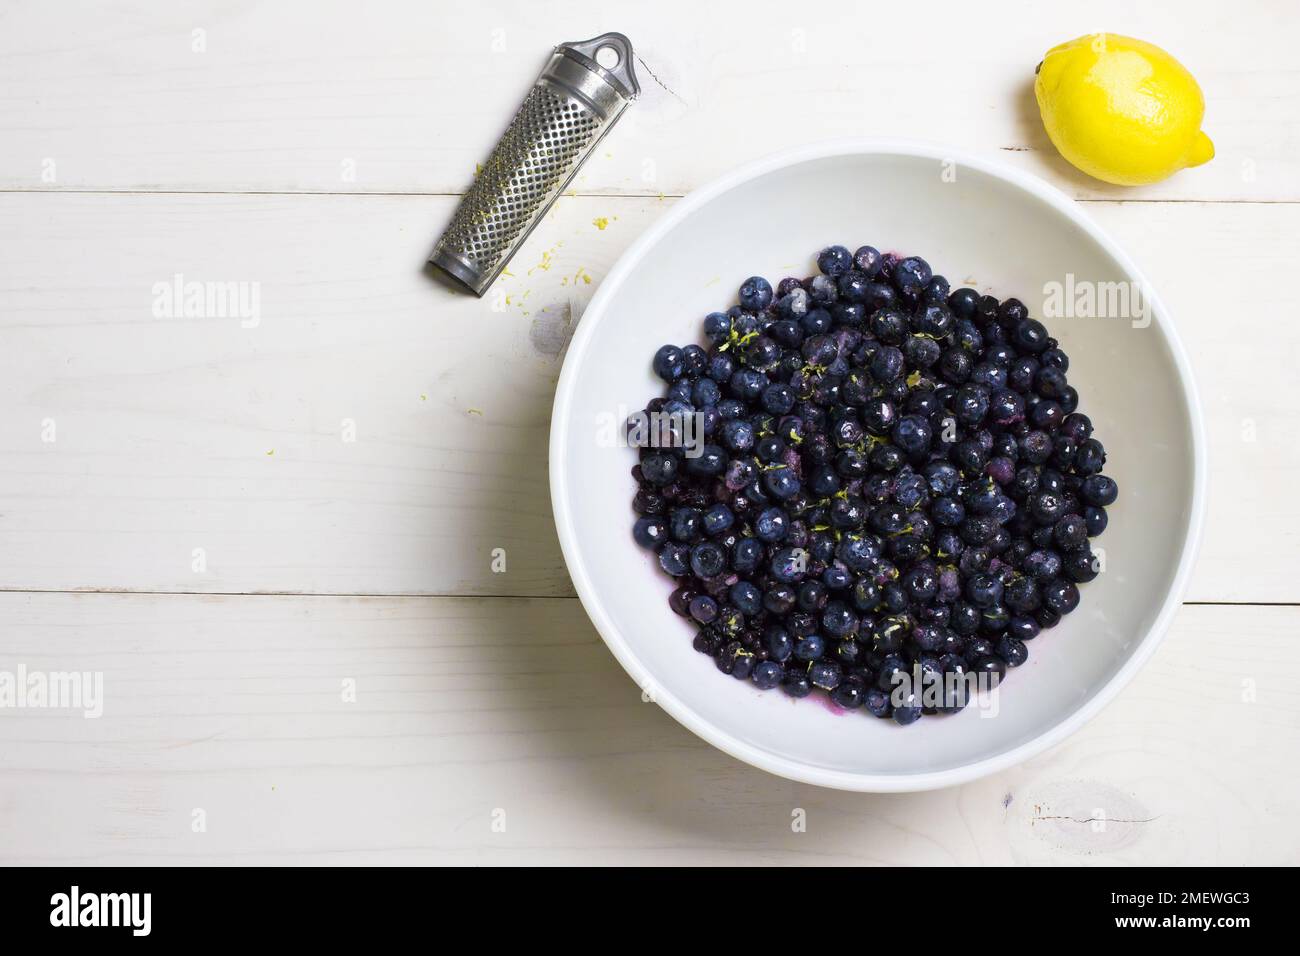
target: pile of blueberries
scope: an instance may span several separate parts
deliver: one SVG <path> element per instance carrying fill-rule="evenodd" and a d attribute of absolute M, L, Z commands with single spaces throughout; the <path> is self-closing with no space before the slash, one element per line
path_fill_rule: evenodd
<path fill-rule="evenodd" d="M 821 688 L 837 705 L 910 724 L 924 714 L 957 711 L 967 702 L 959 695 L 928 704 L 915 695 L 897 700 L 898 674 L 976 676 L 994 683 L 1028 658 L 1027 642 L 1078 607 L 1079 584 L 1095 578 L 1099 567 L 1088 540 L 1102 533 L 1119 489 L 1102 471 L 1107 456 L 1067 379 L 1069 357 L 1021 302 L 950 287 L 923 259 L 832 245 L 817 255 L 818 276 L 771 283 L 756 276 L 740 285 L 738 305 L 703 320 L 709 347 L 663 345 L 652 368 L 668 385 L 645 409 L 671 439 L 639 450 L 634 537 L 678 583 L 669 600 L 674 611 L 699 625 L 693 645 L 726 674 L 800 699 Z"/>

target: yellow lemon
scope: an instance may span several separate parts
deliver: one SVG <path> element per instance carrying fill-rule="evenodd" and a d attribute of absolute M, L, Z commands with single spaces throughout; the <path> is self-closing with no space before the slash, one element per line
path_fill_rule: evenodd
<path fill-rule="evenodd" d="M 1205 163 L 1214 156 L 1214 144 L 1200 128 L 1205 108 L 1201 90 L 1190 72 L 1165 51 L 1147 42 L 1115 34 L 1101 33 L 1081 37 L 1050 49 L 1037 70 L 1035 94 L 1046 131 L 1061 155 L 1080 170 L 1098 179 L 1121 185 L 1138 185 L 1159 181 L 1184 168 Z"/>

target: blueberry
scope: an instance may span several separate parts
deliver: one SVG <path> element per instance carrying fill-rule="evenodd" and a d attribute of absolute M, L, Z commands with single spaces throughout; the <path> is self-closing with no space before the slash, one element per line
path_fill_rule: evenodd
<path fill-rule="evenodd" d="M 721 428 L 720 436 L 723 446 L 733 452 L 743 452 L 752 448 L 756 438 L 754 429 L 749 421 L 742 419 L 733 419 L 724 422 Z"/>
<path fill-rule="evenodd" d="M 1085 501 L 1092 505 L 1099 507 L 1109 506 L 1117 500 L 1118 494 L 1118 486 L 1114 480 L 1104 475 L 1096 474 L 1086 477 L 1082 484 L 1081 493 Z"/>
<path fill-rule="evenodd" d="M 1025 411 L 1025 404 L 1022 396 L 1012 389 L 1003 387 L 994 389 L 989 399 L 988 412 L 991 421 L 995 424 L 1001 426 L 1012 426 L 1024 419 Z"/>
<path fill-rule="evenodd" d="M 763 645 L 767 652 L 770 659 L 775 661 L 783 662 L 789 659 L 793 653 L 794 647 L 794 640 L 785 629 L 775 625 L 769 625 L 763 633 Z"/>
<path fill-rule="evenodd" d="M 1073 581 L 1080 583 L 1085 583 L 1096 578 L 1100 570 L 1099 560 L 1086 546 L 1076 550 L 1068 552 L 1062 559 L 1063 573 Z"/>
<path fill-rule="evenodd" d="M 684 357 L 681 349 L 672 345 L 664 345 L 656 352 L 653 362 L 653 368 L 656 374 L 666 381 L 671 383 L 681 377 L 685 369 Z"/>
<path fill-rule="evenodd" d="M 794 647 L 794 657 L 798 660 L 808 662 L 815 661 L 823 655 L 825 648 L 823 639 L 818 634 L 810 634 L 797 640 Z"/>
<path fill-rule="evenodd" d="M 789 529 L 789 520 L 785 512 L 781 508 L 771 507 L 760 513 L 754 524 L 754 531 L 760 540 L 766 543 L 776 543 L 782 540 L 787 536 Z"/>
<path fill-rule="evenodd" d="M 941 302 L 929 302 L 914 316 L 910 324 L 913 332 L 939 339 L 946 337 L 952 332 L 955 320 L 950 310 Z"/>
<path fill-rule="evenodd" d="M 794 391 L 788 384 L 778 382 L 768 386 L 762 393 L 762 405 L 765 410 L 775 415 L 786 415 L 793 409 L 796 399 Z"/>
<path fill-rule="evenodd" d="M 706 372 L 709 378 L 720 384 L 729 383 L 736 370 L 734 361 L 728 354 L 721 353 L 711 356 Z M 726 401 L 719 405 L 725 417 L 736 417 L 733 415 L 727 415 Z"/>
<path fill-rule="evenodd" d="M 820 497 L 829 497 L 840 491 L 841 481 L 833 467 L 826 465 L 815 467 L 808 475 L 807 484 L 809 492 Z"/>
<path fill-rule="evenodd" d="M 903 352 L 908 366 L 915 369 L 928 369 L 936 363 L 942 354 L 942 346 L 934 339 L 917 335 L 913 335 L 904 341 Z"/>
<path fill-rule="evenodd" d="M 1064 504 L 1062 498 L 1059 494 L 1048 491 L 1041 491 L 1029 499 L 1029 511 L 1034 520 L 1043 525 L 1053 525 L 1064 515 Z"/>
<path fill-rule="evenodd" d="M 777 343 L 768 336 L 760 335 L 755 339 L 741 346 L 740 354 L 742 362 L 753 368 L 766 371 L 772 369 L 780 360 L 782 352 Z"/>
<path fill-rule="evenodd" d="M 955 384 L 963 383 L 969 378 L 974 364 L 969 353 L 962 349 L 954 347 L 945 350 L 941 355 L 937 364 L 937 369 L 940 375 L 945 381 Z"/>
<path fill-rule="evenodd" d="M 879 544 L 873 536 L 862 534 L 843 534 L 835 550 L 835 554 L 850 570 L 865 571 L 871 567 L 880 554 Z"/>
<path fill-rule="evenodd" d="M 913 457 L 922 456 L 928 452 L 933 435 L 929 422 L 919 416 L 909 415 L 901 418 L 892 430 L 892 441 L 906 454 Z"/>
<path fill-rule="evenodd" d="M 663 543 L 668 540 L 669 530 L 667 524 L 661 517 L 654 516 L 640 518 L 634 525 L 633 532 L 634 538 L 641 547 L 649 549 L 656 549 Z"/>
<path fill-rule="evenodd" d="M 865 306 L 861 303 L 843 302 L 836 301 L 830 308 L 830 313 L 833 325 L 842 326 L 854 326 L 860 324 L 865 316 Z M 838 286 L 836 286 L 836 294 L 838 297 Z"/>
<path fill-rule="evenodd" d="M 1072 612 L 1079 605 L 1080 595 L 1077 585 L 1071 581 L 1059 578 L 1055 578 L 1042 587 L 1044 607 L 1056 613 L 1062 615 Z"/>
<path fill-rule="evenodd" d="M 698 652 L 712 656 L 716 654 L 721 645 L 721 636 L 712 629 L 705 627 L 698 631 L 693 642 L 693 648 Z"/>
<path fill-rule="evenodd" d="M 1104 448 L 1098 440 L 1089 438 L 1078 445 L 1078 450 L 1075 456 L 1074 465 L 1077 473 L 1084 476 L 1089 476 L 1100 472 L 1105 463 L 1106 459 Z"/>
<path fill-rule="evenodd" d="M 1004 597 L 1005 604 L 1012 612 L 1026 614 L 1037 609 L 1041 603 L 1041 598 L 1038 586 L 1034 578 L 1023 576 L 1016 578 L 1005 586 Z"/>
<path fill-rule="evenodd" d="M 1018 667 L 1028 659 L 1028 649 L 1022 640 L 1004 633 L 998 640 L 995 646 L 997 656 L 1010 667 Z"/>
<path fill-rule="evenodd" d="M 979 293 L 973 289 L 964 287 L 952 291 L 948 298 L 948 305 L 955 316 L 964 319 L 972 319 L 976 313 L 976 308 L 980 298 Z"/>
<path fill-rule="evenodd" d="M 895 287 L 902 291 L 914 290 L 918 291 L 930 281 L 933 274 L 929 265 L 922 258 L 912 256 L 900 260 L 894 268 L 892 277 Z"/>
<path fill-rule="evenodd" d="M 702 534 L 703 528 L 702 512 L 698 508 L 688 507 L 681 507 L 674 510 L 670 516 L 670 525 L 672 537 L 678 541 L 691 543 Z"/>
<path fill-rule="evenodd" d="M 939 576 L 933 567 L 923 564 L 918 564 L 909 570 L 903 578 L 903 585 L 912 600 L 920 604 L 928 603 L 937 595 L 939 588 Z"/>
<path fill-rule="evenodd" d="M 765 590 L 763 603 L 764 609 L 777 616 L 782 617 L 790 613 L 797 604 L 797 593 L 791 585 L 779 584 L 772 584 Z"/>
<path fill-rule="evenodd" d="M 717 383 L 708 378 L 697 378 L 691 386 L 690 403 L 698 409 L 713 407 L 722 399 L 721 390 Z"/>
<path fill-rule="evenodd" d="M 690 549 L 686 545 L 674 542 L 668 542 L 659 550 L 659 559 L 662 569 L 671 576 L 678 577 L 686 574 L 690 569 Z"/>
<path fill-rule="evenodd" d="M 955 397 L 954 412 L 958 422 L 967 426 L 977 426 L 982 422 L 990 407 L 989 391 L 985 386 L 974 384 L 962 385 L 958 390 Z"/>
<path fill-rule="evenodd" d="M 898 296 L 892 286 L 882 281 L 868 281 L 862 289 L 862 303 L 868 316 L 878 310 L 890 308 L 898 303 Z"/>
<path fill-rule="evenodd" d="M 729 598 L 732 604 L 748 617 L 757 616 L 762 610 L 762 592 L 756 585 L 748 581 L 741 580 L 732 585 L 728 593 Z"/>
<path fill-rule="evenodd" d="M 859 617 L 845 604 L 839 601 L 827 602 L 821 618 L 822 628 L 831 636 L 841 638 L 856 632 L 859 626 Z"/>
<path fill-rule="evenodd" d="M 978 573 L 968 579 L 966 589 L 966 597 L 976 606 L 982 608 L 988 608 L 998 604 L 1002 601 L 1004 589 L 1003 583 L 996 576 L 986 573 Z"/>
<path fill-rule="evenodd" d="M 727 314 L 720 312 L 711 312 L 704 319 L 704 334 L 713 344 L 718 345 L 727 342 L 732 328 L 732 320 Z"/>
<path fill-rule="evenodd" d="M 868 430 L 877 435 L 888 434 L 893 427 L 897 420 L 897 412 L 894 406 L 889 400 L 879 396 L 872 396 L 865 401 L 861 412 L 862 422 Z"/>
<path fill-rule="evenodd" d="M 863 706 L 868 690 L 865 683 L 859 676 L 849 676 L 840 681 L 831 692 L 831 699 L 837 705 L 845 709 L 854 710 Z"/>
<path fill-rule="evenodd" d="M 892 715 L 892 708 L 888 692 L 877 688 L 868 688 L 864 695 L 864 705 L 870 714 L 879 718 L 885 718 Z"/>
<path fill-rule="evenodd" d="M 1090 419 L 1084 414 L 1075 412 L 1067 415 L 1061 424 L 1061 432 L 1081 444 L 1091 437 L 1093 429 Z"/>
<path fill-rule="evenodd" d="M 786 548 L 777 551 L 772 557 L 770 563 L 770 572 L 777 581 L 788 584 L 796 583 L 804 578 L 807 568 L 807 553 L 801 549 Z"/>
<path fill-rule="evenodd" d="M 768 328 L 768 333 L 778 344 L 790 349 L 797 349 L 801 344 L 805 335 L 802 324 L 792 320 L 786 319 L 775 322 Z"/>
<path fill-rule="evenodd" d="M 804 581 L 799 587 L 797 601 L 799 607 L 806 612 L 817 612 L 824 608 L 828 600 L 828 592 L 824 585 L 819 580 L 813 579 Z"/>
<path fill-rule="evenodd" d="M 1056 552 L 1048 550 L 1038 550 L 1029 554 L 1024 562 L 1024 570 L 1031 576 L 1041 581 L 1048 581 L 1060 574 L 1061 564 L 1061 558 Z"/>
<path fill-rule="evenodd" d="M 738 298 L 741 307 L 749 311 L 758 312 L 766 310 L 773 300 L 773 290 L 769 282 L 764 277 L 754 276 L 748 279 L 740 286 Z"/>
<path fill-rule="evenodd" d="M 854 258 L 845 247 L 838 245 L 833 245 L 825 248 L 817 256 L 817 266 L 825 275 L 835 277 L 847 272 L 854 264 Z"/>
<path fill-rule="evenodd" d="M 983 362 L 973 365 L 969 379 L 972 384 L 982 386 L 989 391 L 1007 386 L 1007 369 L 1000 365 L 988 362 Z"/>
<path fill-rule="evenodd" d="M 809 284 L 809 295 L 813 302 L 821 306 L 829 306 L 837 302 L 839 295 L 837 282 L 826 274 L 813 277 Z"/>
<path fill-rule="evenodd" d="M 763 477 L 764 488 L 775 497 L 779 499 L 788 499 L 798 492 L 801 486 L 790 467 L 781 464 L 765 471 Z"/>
<path fill-rule="evenodd" d="M 1059 520 L 1053 528 L 1054 539 L 1060 550 L 1064 552 L 1076 550 L 1083 547 L 1086 543 L 1088 536 L 1086 522 L 1082 516 L 1075 514 L 1067 514 Z"/>
<path fill-rule="evenodd" d="M 805 290 L 801 288 L 796 288 L 781 297 L 777 302 L 776 308 L 779 315 L 784 319 L 801 320 L 807 313 L 810 306 L 810 298 Z"/>
<path fill-rule="evenodd" d="M 834 657 L 847 669 L 853 667 L 861 661 L 865 652 L 861 643 L 853 637 L 849 637 L 838 642 L 835 646 L 833 652 Z"/>
<path fill-rule="evenodd" d="M 902 375 L 905 364 L 903 354 L 898 348 L 891 346 L 884 346 L 876 351 L 871 360 L 870 367 L 871 374 L 878 383 L 885 383 L 895 381 Z"/>
<path fill-rule="evenodd" d="M 949 495 L 956 490 L 960 481 L 960 476 L 957 470 L 947 463 L 939 462 L 933 462 L 925 468 L 925 476 L 931 491 L 937 495 Z"/>
<path fill-rule="evenodd" d="M 671 483 L 677 476 L 679 468 L 679 461 L 673 454 L 653 452 L 646 455 L 641 459 L 640 467 L 645 480 L 656 485 L 665 485 Z"/>
<path fill-rule="evenodd" d="M 689 616 L 689 603 L 696 596 L 697 591 L 688 586 L 682 586 L 677 588 L 670 594 L 669 603 L 671 609 L 680 616 Z"/>
<path fill-rule="evenodd" d="M 1003 325 L 1011 327 L 1028 318 L 1028 310 L 1021 301 L 1015 298 L 1008 298 L 999 305 L 997 314 L 998 320 Z"/>
<path fill-rule="evenodd" d="M 720 446 L 706 444 L 694 458 L 688 455 L 685 459 L 687 471 L 695 475 L 704 476 L 713 476 L 721 474 L 725 468 L 728 460 L 725 452 Z"/>
<path fill-rule="evenodd" d="M 950 292 L 950 284 L 946 278 L 936 274 L 925 286 L 922 293 L 922 300 L 926 302 L 945 303 Z"/>
<path fill-rule="evenodd" d="M 816 633 L 817 627 L 816 617 L 802 611 L 796 611 L 787 618 L 788 629 L 795 638 L 803 638 Z"/>
<path fill-rule="evenodd" d="M 957 635 L 969 636 L 975 634 L 980 625 L 981 617 L 979 609 L 973 605 L 963 601 L 954 603 L 950 619 L 950 626 Z"/>
<path fill-rule="evenodd" d="M 1006 634 L 1010 637 L 1022 641 L 1034 639 L 1040 632 L 1040 626 L 1033 618 L 1024 616 L 1012 616 Z"/>
<path fill-rule="evenodd" d="M 753 668 L 750 678 L 757 688 L 763 690 L 769 690 L 779 685 L 784 675 L 783 670 L 779 663 L 770 660 L 757 663 Z"/>
<path fill-rule="evenodd" d="M 911 694 L 906 699 L 910 702 L 893 708 L 893 718 L 899 725 L 906 726 L 915 722 L 922 717 L 922 708 L 917 704 L 912 702 L 917 699 L 917 695 Z"/>
<path fill-rule="evenodd" d="M 697 577 L 708 579 L 715 577 L 725 571 L 726 561 L 725 553 L 719 545 L 711 541 L 706 541 L 694 546 L 690 552 L 690 568 Z"/>
<path fill-rule="evenodd" d="M 839 684 L 842 678 L 841 667 L 833 661 L 820 660 L 812 663 L 808 669 L 808 677 L 813 686 L 829 691 L 834 690 Z"/>
<path fill-rule="evenodd" d="M 806 673 L 799 671 L 786 672 L 781 685 L 783 691 L 788 695 L 794 698 L 803 698 L 812 693 L 813 687 Z"/>
<path fill-rule="evenodd" d="M 854 269 L 839 276 L 837 281 L 838 291 L 841 298 L 850 304 L 862 304 L 867 303 L 869 292 L 873 285 L 869 278 L 864 274 Z"/>
<path fill-rule="evenodd" d="M 753 654 L 742 650 L 735 653 L 731 671 L 731 675 L 738 680 L 744 680 L 750 677 L 753 671 L 755 664 L 755 659 Z"/>
<path fill-rule="evenodd" d="M 697 595 L 689 603 L 689 615 L 698 622 L 705 625 L 712 623 L 718 617 L 719 609 L 717 602 L 712 598 L 706 595 Z"/>
<path fill-rule="evenodd" d="M 1040 353 L 1046 349 L 1049 337 L 1046 328 L 1038 321 L 1027 318 L 1018 322 L 1014 327 L 1014 344 L 1022 350 L 1031 353 Z"/>
<path fill-rule="evenodd" d="M 872 313 L 868 321 L 868 326 L 872 334 L 884 344 L 896 346 L 901 345 L 907 337 L 909 330 L 909 324 L 907 319 L 898 309 L 882 308 Z"/>
<path fill-rule="evenodd" d="M 1005 675 L 1008 663 L 990 653 L 976 659 L 973 663 L 971 669 L 976 675 L 987 675 L 986 679 L 995 687 Z"/>
<path fill-rule="evenodd" d="M 700 346 L 696 344 L 689 344 L 682 349 L 683 362 L 685 375 L 694 378 L 704 373 L 708 362 L 708 353 Z"/>
<path fill-rule="evenodd" d="M 1029 419 L 1032 425 L 1036 428 L 1048 430 L 1053 430 L 1058 427 L 1065 413 L 1060 404 L 1052 400 L 1041 400 L 1029 408 Z"/>
<path fill-rule="evenodd" d="M 875 248 L 869 245 L 865 245 L 858 248 L 852 255 L 853 268 L 862 273 L 869 278 L 873 278 L 880 272 L 882 256 L 880 252 Z"/>

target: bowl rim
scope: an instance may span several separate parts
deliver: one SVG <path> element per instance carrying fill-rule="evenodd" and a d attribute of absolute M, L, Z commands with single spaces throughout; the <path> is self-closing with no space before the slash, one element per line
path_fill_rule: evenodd
<path fill-rule="evenodd" d="M 738 167 L 691 191 L 655 222 L 619 257 L 587 306 L 565 356 L 553 404 L 549 449 L 549 474 L 553 511 L 562 553 L 582 605 L 607 646 L 639 687 L 649 687 L 650 675 L 605 610 L 584 565 L 569 510 L 566 453 L 570 413 L 580 365 L 607 304 L 648 251 L 690 215 L 724 193 L 761 176 L 802 163 L 843 156 L 894 155 L 956 163 L 1001 180 L 1041 200 L 1088 234 L 1145 292 L 1172 355 L 1189 412 L 1193 462 L 1192 505 L 1187 516 L 1182 553 L 1174 579 L 1155 620 L 1125 665 L 1088 700 L 1024 743 L 987 758 L 938 771 L 893 774 L 861 773 L 817 767 L 765 751 L 737 738 L 696 713 L 659 682 L 654 685 L 654 701 L 682 725 L 717 748 L 753 766 L 788 779 L 843 790 L 886 793 L 928 790 L 963 784 L 1022 763 L 1067 738 L 1114 699 L 1158 648 L 1183 600 L 1199 547 L 1204 519 L 1207 461 L 1203 414 L 1187 354 L 1162 301 L 1128 254 L 1067 195 L 1038 177 L 1003 162 L 939 144 L 900 139 L 870 137 L 823 141 L 781 151 Z"/>

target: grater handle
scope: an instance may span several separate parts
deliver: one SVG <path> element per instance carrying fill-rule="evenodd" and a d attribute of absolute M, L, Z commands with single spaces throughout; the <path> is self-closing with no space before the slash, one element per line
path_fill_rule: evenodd
<path fill-rule="evenodd" d="M 632 65 L 634 53 L 631 43 L 625 35 L 615 32 L 609 32 L 585 41 L 572 41 L 560 44 L 556 49 L 579 60 L 588 68 L 619 89 L 625 98 L 634 99 L 639 95 L 640 89 Z M 602 57 L 606 57 L 611 53 L 618 59 L 607 67 L 601 63 Z"/>

